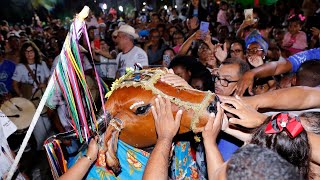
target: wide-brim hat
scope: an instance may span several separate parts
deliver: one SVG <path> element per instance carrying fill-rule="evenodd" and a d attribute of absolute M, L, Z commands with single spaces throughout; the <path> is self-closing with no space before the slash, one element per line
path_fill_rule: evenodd
<path fill-rule="evenodd" d="M 134 39 L 140 38 L 139 37 L 139 36 L 135 31 L 135 30 L 132 26 L 125 24 L 123 25 L 121 25 L 119 29 L 115 31 L 115 33 L 122 32 L 130 35 L 134 37 Z"/>

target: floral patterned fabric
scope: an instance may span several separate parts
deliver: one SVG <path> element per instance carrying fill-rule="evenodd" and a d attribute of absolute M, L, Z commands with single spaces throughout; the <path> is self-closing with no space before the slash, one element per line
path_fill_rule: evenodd
<path fill-rule="evenodd" d="M 149 157 L 150 155 L 149 153 L 139 149 L 133 147 L 119 140 L 118 144 L 118 148 L 117 155 L 119 159 L 121 167 L 121 171 L 119 175 L 115 176 L 111 170 L 108 170 L 104 167 L 98 166 L 96 165 L 92 166 L 87 175 L 85 179 L 94 180 L 92 179 L 121 180 L 130 180 L 134 179 L 135 180 L 142 179 L 143 173 Z M 86 149 L 85 151 L 80 152 L 77 156 L 68 162 L 68 166 L 69 168 L 80 158 L 86 153 Z M 98 161 L 100 160 L 99 158 Z"/>
<path fill-rule="evenodd" d="M 180 179 L 188 180 L 192 180 L 205 179 L 200 177 L 198 170 L 197 164 L 194 159 L 193 156 L 190 144 L 190 142 L 186 141 L 180 141 L 175 144 L 174 152 L 171 167 L 171 179 L 182 180 Z"/>

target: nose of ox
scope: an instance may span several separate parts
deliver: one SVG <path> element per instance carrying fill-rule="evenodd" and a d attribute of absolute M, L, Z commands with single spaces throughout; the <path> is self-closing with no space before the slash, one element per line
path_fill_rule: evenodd
<path fill-rule="evenodd" d="M 215 96 L 215 100 L 211 102 L 210 103 L 207 108 L 207 110 L 209 113 L 213 113 L 216 114 L 217 112 L 217 102 L 219 102 L 219 100 L 218 96 Z"/>

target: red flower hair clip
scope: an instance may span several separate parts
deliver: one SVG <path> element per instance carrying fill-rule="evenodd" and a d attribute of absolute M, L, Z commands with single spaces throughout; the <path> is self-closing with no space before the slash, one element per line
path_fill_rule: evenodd
<path fill-rule="evenodd" d="M 295 117 L 291 118 L 288 113 L 280 113 L 278 114 L 273 116 L 270 121 L 267 125 L 265 132 L 267 134 L 275 134 L 285 131 L 290 138 L 294 138 L 298 135 L 303 131 L 303 127 L 300 121 Z"/>

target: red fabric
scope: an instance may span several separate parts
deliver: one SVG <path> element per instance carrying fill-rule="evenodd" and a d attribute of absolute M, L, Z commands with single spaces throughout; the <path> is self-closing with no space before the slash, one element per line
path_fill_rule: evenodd
<path fill-rule="evenodd" d="M 265 133 L 268 134 L 274 134 L 282 132 L 284 130 L 290 138 L 294 138 L 302 132 L 303 130 L 302 124 L 295 118 L 291 118 L 287 113 L 280 113 L 273 117 L 272 118 L 270 122 L 268 124 L 265 130 Z"/>

